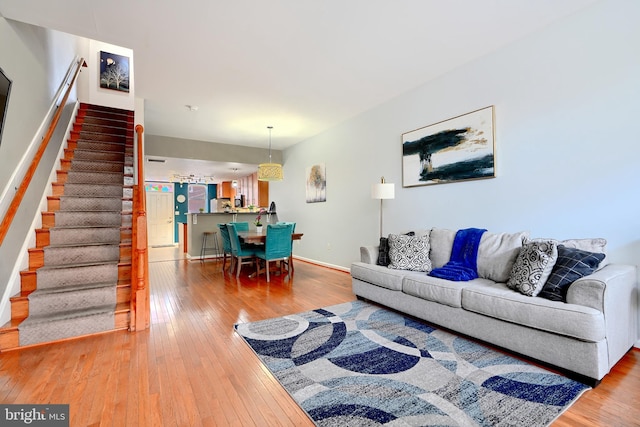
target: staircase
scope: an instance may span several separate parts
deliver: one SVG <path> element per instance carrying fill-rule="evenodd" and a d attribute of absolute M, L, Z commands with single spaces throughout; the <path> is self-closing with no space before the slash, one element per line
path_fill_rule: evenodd
<path fill-rule="evenodd" d="M 11 298 L 12 321 L 0 328 L 0 351 L 122 329 L 130 327 L 132 206 L 133 190 L 133 112 L 105 107 L 81 104 L 52 191 L 46 212 L 42 212 L 42 228 L 36 230 L 36 247 L 29 250 L 29 269 L 21 272 L 21 293 Z"/>

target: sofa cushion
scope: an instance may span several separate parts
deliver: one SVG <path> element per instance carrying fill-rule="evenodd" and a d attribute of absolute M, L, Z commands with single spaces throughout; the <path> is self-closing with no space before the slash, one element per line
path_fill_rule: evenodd
<path fill-rule="evenodd" d="M 425 275 L 407 275 L 404 280 L 402 289 L 405 294 L 457 308 L 461 307 L 462 288 L 472 286 L 477 283 L 493 283 L 486 279 L 475 279 L 465 282 L 456 282 Z"/>
<path fill-rule="evenodd" d="M 456 231 L 439 228 L 432 228 L 430 235 L 430 261 L 431 259 L 433 269 L 443 267 L 450 259 L 451 254 L 454 238 L 455 240 Z"/>
<path fill-rule="evenodd" d="M 595 253 L 600 253 L 605 255 L 605 257 L 598 267 L 600 268 L 604 267 L 608 263 L 608 259 L 606 256 L 606 250 L 607 240 L 603 238 L 588 238 L 570 239 L 564 240 L 535 238 L 528 241 L 554 240 L 557 245 L 562 245 L 568 248 L 572 248 Z"/>
<path fill-rule="evenodd" d="M 418 271 L 427 272 L 431 271 L 431 262 L 429 258 L 429 236 L 425 235 L 411 236 L 390 234 L 388 238 L 389 240 L 389 253 L 390 263 L 388 267 L 391 269 L 396 269 Z"/>
<path fill-rule="evenodd" d="M 538 241 L 527 243 L 522 247 L 513 265 L 510 276 L 507 282 L 508 287 L 528 296 L 536 296 L 539 294 L 552 271 L 558 256 L 558 252 L 556 243 L 552 241 Z"/>
<path fill-rule="evenodd" d="M 531 298 L 508 288 L 504 283 L 482 284 L 463 288 L 462 293 L 462 307 L 466 310 L 528 327 L 559 334 L 591 342 L 597 342 L 605 339 L 605 328 L 604 315 L 594 308 L 548 300 L 543 298 Z"/>
<path fill-rule="evenodd" d="M 548 279 L 539 295 L 541 297 L 556 301 L 566 301 L 566 295 L 568 288 L 575 280 L 593 273 L 598 267 L 600 263 L 606 256 L 602 253 L 596 253 L 559 245 L 558 248 L 558 259 Z"/>
<path fill-rule="evenodd" d="M 510 275 L 512 267 L 523 243 L 528 237 L 528 232 L 508 233 L 495 233 L 485 232 L 482 236 L 478 250 L 477 265 L 479 277 L 505 283 Z M 441 267 L 449 261 L 456 231 L 438 228 L 432 228 L 430 236 L 430 257 L 433 269 Z"/>
<path fill-rule="evenodd" d="M 360 262 L 354 262 L 351 266 L 351 276 L 362 281 L 367 282 L 391 290 L 402 291 L 402 280 L 408 272 L 403 270 L 395 270 L 382 266 Z"/>

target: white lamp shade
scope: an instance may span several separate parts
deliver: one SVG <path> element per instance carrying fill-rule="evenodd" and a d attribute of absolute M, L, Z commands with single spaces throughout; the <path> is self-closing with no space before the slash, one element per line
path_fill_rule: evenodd
<path fill-rule="evenodd" d="M 394 199 L 395 196 L 394 185 L 393 183 L 378 183 L 372 185 L 371 190 L 371 197 L 374 199 Z"/>

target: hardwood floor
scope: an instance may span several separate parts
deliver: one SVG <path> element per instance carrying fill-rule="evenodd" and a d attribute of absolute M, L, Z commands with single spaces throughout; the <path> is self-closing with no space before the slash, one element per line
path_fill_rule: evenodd
<path fill-rule="evenodd" d="M 314 425 L 233 330 L 234 323 L 254 321 L 308 310 L 354 299 L 349 274 L 297 261 L 293 278 L 275 275 L 267 285 L 264 276 L 251 280 L 244 274 L 239 278 L 221 272 L 221 263 L 176 260 L 152 249 L 150 266 L 151 312 L 151 329 L 139 333 L 116 332 L 53 345 L 37 347 L 0 354 L 0 403 L 70 403 L 70 426 L 310 426 Z M 640 350 L 629 352 L 596 389 L 586 392 L 553 426 L 640 426 Z"/>

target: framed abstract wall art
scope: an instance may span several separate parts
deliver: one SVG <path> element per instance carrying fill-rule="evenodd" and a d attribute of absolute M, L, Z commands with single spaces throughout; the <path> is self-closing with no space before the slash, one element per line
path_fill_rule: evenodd
<path fill-rule="evenodd" d="M 319 164 L 306 168 L 306 203 L 326 202 L 326 171 L 325 164 Z"/>
<path fill-rule="evenodd" d="M 403 187 L 419 186 L 495 177 L 494 107 L 490 106 L 475 111 L 402 134 L 402 165 Z"/>
<path fill-rule="evenodd" d="M 130 81 L 129 80 L 129 58 L 127 57 L 111 53 L 100 51 L 100 87 L 102 88 L 115 90 L 123 92 L 129 92 Z"/>

